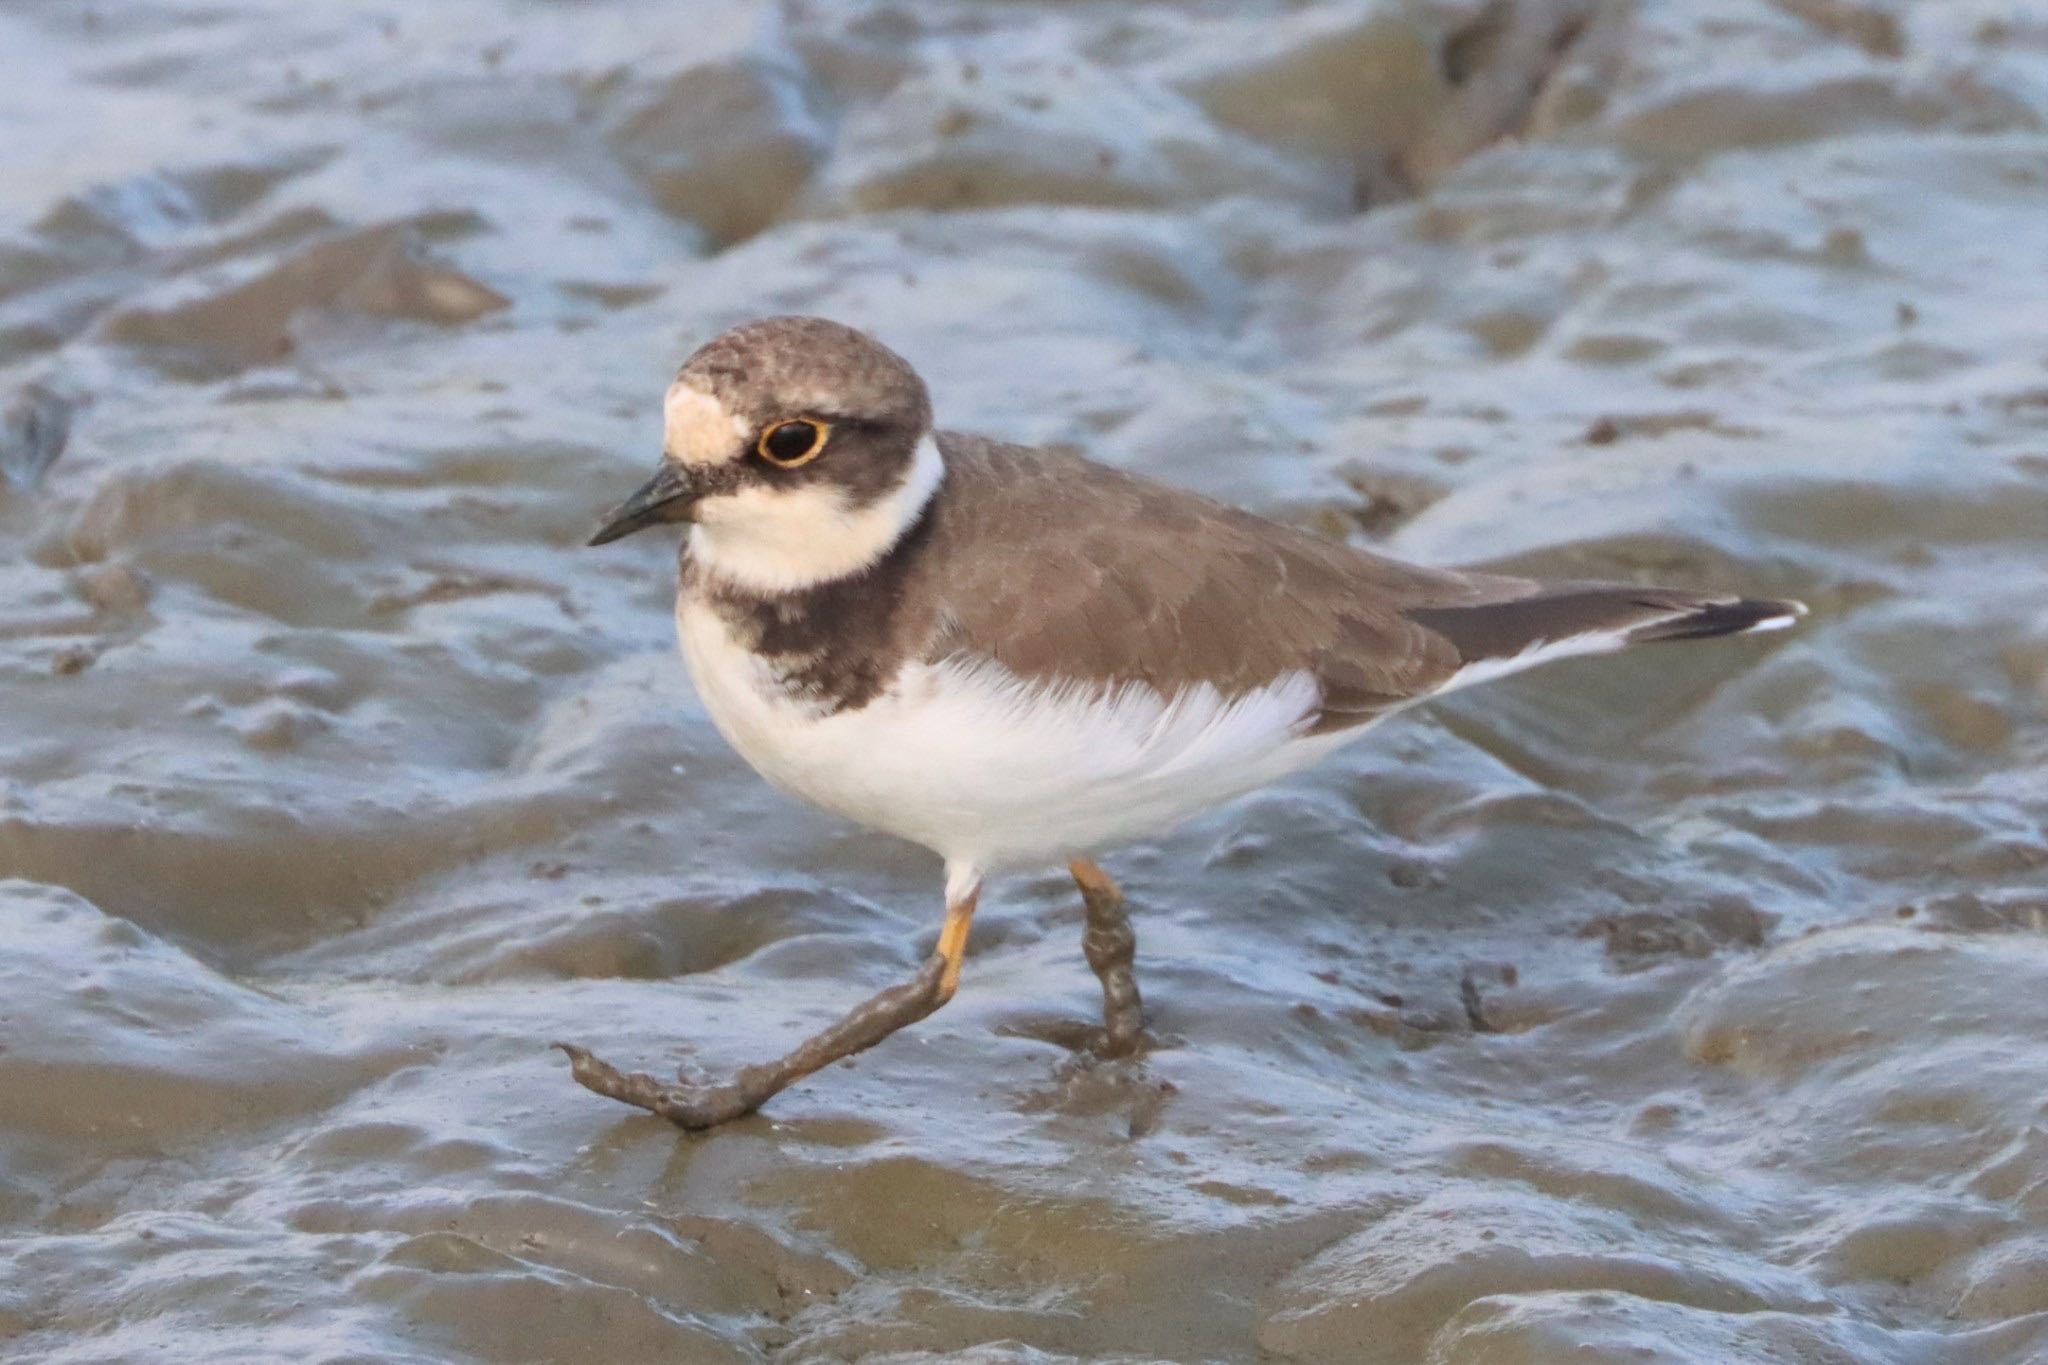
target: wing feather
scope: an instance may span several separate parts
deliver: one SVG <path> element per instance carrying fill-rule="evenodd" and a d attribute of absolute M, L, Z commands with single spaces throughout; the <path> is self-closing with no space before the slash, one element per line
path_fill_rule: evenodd
<path fill-rule="evenodd" d="M 1314 678 L 1321 700 L 1306 725 L 1315 730 L 1346 728 L 1432 691 L 1455 673 L 1461 661 L 1450 640 L 1401 614 L 1407 605 L 1468 599 L 1476 590 L 1468 577 L 1384 560 L 1174 489 L 1141 481 L 1075 457 L 942 433 L 949 474 L 936 505 L 933 586 L 943 597 L 942 627 L 926 645 L 926 659 L 990 659 L 1026 681 L 1111 686 L 1138 679 L 1168 697 L 1205 682 L 1225 697 L 1248 695 L 1293 672 Z"/>

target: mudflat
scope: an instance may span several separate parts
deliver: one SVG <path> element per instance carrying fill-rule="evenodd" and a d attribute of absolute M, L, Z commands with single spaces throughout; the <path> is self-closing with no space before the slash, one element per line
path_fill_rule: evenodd
<path fill-rule="evenodd" d="M 1152 1360 L 1352 1362 L 1803 1361 L 1980 1365 L 2048 1356 L 2048 274 L 2048 26 L 2011 5 L 1833 3 L 813 4 L 103 4 L 0 10 L 0 1127 L 0 1357 L 25 1361 Z M 940 919 L 932 860 L 775 795 L 710 730 L 675 658 L 664 538 L 577 548 L 658 451 L 660 391 L 689 348 L 740 319 L 789 310 L 865 325 L 921 368 L 946 426 L 1055 443 L 1409 558 L 1803 597 L 1815 612 L 1793 633 L 1564 664 L 1403 716 L 1317 770 L 1105 860 L 1133 901 L 1157 1051 L 1105 1065 L 1077 1045 L 1099 1005 L 1063 870 L 996 881 L 985 894 L 958 999 L 922 1025 L 704 1138 L 604 1103 L 570 1083 L 554 1038 L 646 1066 L 722 1069 L 772 1055 L 922 960 Z"/>

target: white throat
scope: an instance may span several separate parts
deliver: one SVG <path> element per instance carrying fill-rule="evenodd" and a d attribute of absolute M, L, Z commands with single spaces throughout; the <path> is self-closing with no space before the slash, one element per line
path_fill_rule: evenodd
<path fill-rule="evenodd" d="M 863 507 L 852 506 L 843 491 L 823 483 L 793 490 L 751 488 L 701 502 L 689 542 L 691 559 L 708 573 L 739 586 L 765 592 L 786 592 L 845 577 L 871 566 L 888 551 L 916 521 L 940 485 L 945 473 L 943 457 L 929 432 L 917 444 L 907 476 L 894 492 Z"/>

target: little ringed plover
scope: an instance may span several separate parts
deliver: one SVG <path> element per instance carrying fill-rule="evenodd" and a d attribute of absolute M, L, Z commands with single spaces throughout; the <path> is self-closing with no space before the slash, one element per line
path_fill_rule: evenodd
<path fill-rule="evenodd" d="M 687 522 L 675 609 L 682 652 L 707 712 L 725 738 L 771 783 L 862 824 L 931 848 L 945 863 L 945 916 L 934 953 L 912 980 L 880 993 L 787 1055 L 713 1084 L 663 1083 L 562 1044 L 582 1085 L 697 1130 L 746 1114 L 795 1081 L 933 1012 L 954 994 L 981 883 L 993 871 L 1065 859 L 1085 904 L 1084 951 L 1104 990 L 1103 1053 L 1126 1054 L 1141 1041 L 1140 996 L 1131 970 L 1135 943 L 1117 887 L 1089 857 L 1096 850 L 1163 828 L 1310 764 L 1407 706 L 1557 658 L 1786 627 L 1805 612 L 1800 603 L 1628 584 L 1536 580 L 1399 563 L 1074 456 L 935 428 L 926 386 L 908 363 L 865 333 L 816 317 L 774 317 L 731 329 L 690 356 L 665 396 L 665 445 L 656 475 L 607 517 L 592 545 L 663 523 Z"/>

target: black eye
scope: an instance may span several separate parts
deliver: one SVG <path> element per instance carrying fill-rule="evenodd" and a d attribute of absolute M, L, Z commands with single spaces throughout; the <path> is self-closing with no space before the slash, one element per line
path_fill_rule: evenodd
<path fill-rule="evenodd" d="M 764 429 L 757 442 L 757 449 L 763 458 L 780 467 L 791 468 L 805 463 L 819 454 L 825 444 L 829 431 L 828 424 L 808 419 L 797 419 L 776 423 Z"/>

